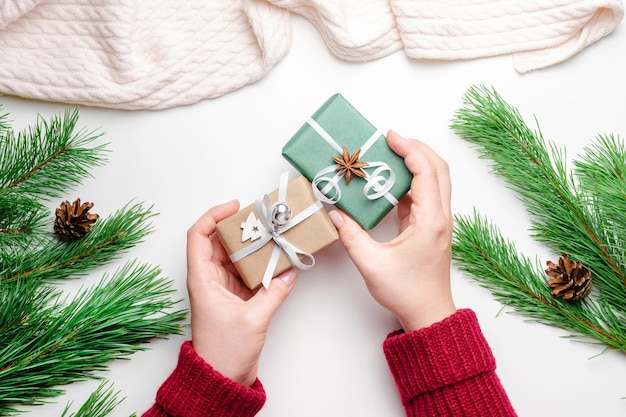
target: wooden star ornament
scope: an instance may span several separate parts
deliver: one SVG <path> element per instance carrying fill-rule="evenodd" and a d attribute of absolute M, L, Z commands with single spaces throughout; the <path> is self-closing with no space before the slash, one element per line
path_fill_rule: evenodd
<path fill-rule="evenodd" d="M 346 185 L 349 185 L 353 175 L 363 178 L 365 178 L 366 174 L 362 168 L 368 166 L 368 163 L 358 161 L 360 155 L 361 149 L 357 150 L 353 155 L 350 155 L 346 147 L 344 145 L 343 149 L 343 153 L 342 157 L 336 156 L 332 157 L 333 161 L 338 165 L 337 170 L 340 174 L 345 175 Z"/>

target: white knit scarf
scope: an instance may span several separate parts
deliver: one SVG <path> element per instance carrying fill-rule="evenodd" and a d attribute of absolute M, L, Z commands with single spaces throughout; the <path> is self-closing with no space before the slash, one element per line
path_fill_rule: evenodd
<path fill-rule="evenodd" d="M 402 49 L 412 59 L 454 60 L 513 54 L 515 69 L 522 73 L 552 65 L 565 60 L 613 31 L 623 17 L 623 4 L 617 0 L 250 0 L 0 0 L 0 93 L 35 99 L 123 109 L 161 109 L 193 103 L 203 99 L 217 97 L 260 79 L 289 52 L 291 41 L 291 13 L 299 14 L 315 24 L 329 49 L 337 56 L 348 61 L 365 61 L 381 58 Z"/>

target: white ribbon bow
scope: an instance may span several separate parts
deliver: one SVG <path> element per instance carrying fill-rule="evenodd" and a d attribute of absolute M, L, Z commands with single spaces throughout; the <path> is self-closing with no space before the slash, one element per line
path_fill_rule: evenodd
<path fill-rule="evenodd" d="M 390 192 L 395 183 L 395 173 L 385 162 L 377 161 L 372 162 L 368 162 L 366 167 L 361 168 L 365 174 L 366 183 L 363 189 L 364 196 L 370 200 L 375 200 L 383 197 L 387 199 L 392 205 L 396 206 L 399 202 Z M 336 204 L 341 198 L 341 190 L 338 184 L 346 173 L 337 173 L 332 178 L 325 175 L 337 171 L 340 165 L 334 164 L 319 171 L 314 177 L 312 184 L 312 188 L 314 193 L 318 199 L 329 204 Z M 310 118 L 307 122 L 328 144 L 340 154 L 344 151 L 331 136 L 314 119 Z M 377 129 L 372 136 L 367 140 L 361 148 L 361 158 L 382 135 Z M 370 174 L 365 169 L 375 168 Z M 388 172 L 387 177 L 382 174 Z M 326 185 L 320 189 L 322 184 Z"/>
<path fill-rule="evenodd" d="M 322 208 L 321 202 L 317 201 L 296 215 L 288 219 L 287 223 L 280 225 L 275 223 L 273 217 L 273 208 L 269 196 L 267 194 L 258 197 L 255 201 L 255 208 L 256 214 L 263 225 L 269 232 L 249 245 L 230 255 L 230 258 L 233 263 L 238 261 L 263 247 L 271 240 L 275 241 L 275 245 L 262 279 L 262 284 L 267 290 L 269 287 L 282 250 L 284 251 L 287 257 L 293 266 L 304 270 L 312 268 L 315 263 L 315 258 L 310 254 L 301 250 L 287 240 L 283 235 L 283 233 L 300 223 Z M 278 202 L 282 203 L 286 202 L 286 197 L 289 173 L 288 171 L 281 174 L 278 192 Z M 299 255 L 303 255 L 303 260 L 300 259 Z"/>

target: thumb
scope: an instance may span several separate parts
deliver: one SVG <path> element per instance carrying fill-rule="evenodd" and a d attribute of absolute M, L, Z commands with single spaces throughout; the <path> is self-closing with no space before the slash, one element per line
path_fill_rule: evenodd
<path fill-rule="evenodd" d="M 346 250 L 352 260 L 358 268 L 365 264 L 370 257 L 376 250 L 377 244 L 359 224 L 341 210 L 336 209 L 329 212 L 329 216 L 339 234 L 340 241 Z"/>
<path fill-rule="evenodd" d="M 255 307 L 260 315 L 267 317 L 268 323 L 280 306 L 291 292 L 295 284 L 297 276 L 297 272 L 293 267 L 275 277 L 272 279 L 271 284 L 268 289 L 262 288 L 252 297 L 250 301 Z"/>

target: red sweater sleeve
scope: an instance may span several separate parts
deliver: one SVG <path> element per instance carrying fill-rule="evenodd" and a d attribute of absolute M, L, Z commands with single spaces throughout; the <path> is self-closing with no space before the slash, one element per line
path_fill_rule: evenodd
<path fill-rule="evenodd" d="M 173 372 L 158 390 L 155 403 L 142 417 L 198 417 L 202 416 L 221 417 L 246 417 L 256 415 L 265 403 L 266 397 L 264 389 L 258 379 L 251 387 L 243 386 L 225 377 L 215 370 L 198 355 L 193 348 L 191 342 L 187 341 L 182 345 L 177 366 Z"/>
<path fill-rule="evenodd" d="M 451 316 L 427 328 L 405 334 L 401 331 L 392 333 L 385 341 L 383 347 L 390 369 L 393 375 L 408 416 L 466 417 L 517 416 L 495 371 L 496 366 L 494 357 L 480 328 L 476 315 L 472 310 L 459 310 Z"/>

